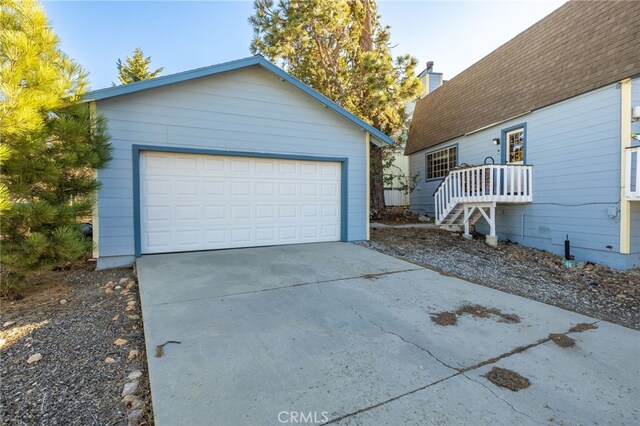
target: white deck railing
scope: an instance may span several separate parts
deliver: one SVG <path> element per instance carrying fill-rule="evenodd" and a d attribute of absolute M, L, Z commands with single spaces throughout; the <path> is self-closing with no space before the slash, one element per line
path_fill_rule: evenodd
<path fill-rule="evenodd" d="M 532 201 L 532 166 L 516 165 L 482 165 L 450 171 L 434 194 L 435 200 L 436 223 L 440 224 L 457 204 L 464 203 L 482 203 L 486 202 L 507 203 L 526 203 Z"/>
<path fill-rule="evenodd" d="M 625 189 L 626 199 L 632 201 L 640 201 L 640 146 L 635 147 L 626 148 L 626 154 Z"/>

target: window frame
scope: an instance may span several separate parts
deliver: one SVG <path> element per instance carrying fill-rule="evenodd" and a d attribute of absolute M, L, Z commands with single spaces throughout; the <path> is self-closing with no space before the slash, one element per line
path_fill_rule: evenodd
<path fill-rule="evenodd" d="M 453 144 L 455 145 L 451 145 L 425 153 L 425 167 L 425 182 L 441 180 L 445 179 L 448 173 L 455 167 L 459 166 L 458 144 Z M 437 154 L 442 152 L 447 150 L 447 163 L 448 163 L 446 171 L 443 176 L 433 177 L 429 177 L 429 172 L 431 169 L 429 166 L 429 156 Z M 455 150 L 455 162 L 453 166 L 451 164 L 451 150 Z"/>
<path fill-rule="evenodd" d="M 501 164 L 506 165 L 527 165 L 527 122 L 521 123 L 501 130 Z M 508 135 L 519 130 L 522 130 L 523 135 L 522 162 L 508 162 L 509 154 Z"/>

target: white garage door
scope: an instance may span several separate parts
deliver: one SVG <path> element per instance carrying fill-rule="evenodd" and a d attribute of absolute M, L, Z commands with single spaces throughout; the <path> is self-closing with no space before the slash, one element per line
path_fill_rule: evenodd
<path fill-rule="evenodd" d="M 330 241 L 340 241 L 341 163 L 257 158 L 149 152 L 142 152 L 140 160 L 140 196 L 141 248 L 143 253 L 159 253 Z"/>

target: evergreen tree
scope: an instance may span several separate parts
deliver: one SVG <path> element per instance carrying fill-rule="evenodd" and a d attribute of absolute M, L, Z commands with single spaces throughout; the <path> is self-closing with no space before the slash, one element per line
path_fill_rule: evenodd
<path fill-rule="evenodd" d="M 159 75 L 163 71 L 163 67 L 157 69 L 152 72 L 148 70 L 151 62 L 151 57 L 144 57 L 143 51 L 139 48 L 135 48 L 133 56 L 127 56 L 124 63 L 118 58 L 116 65 L 117 65 L 118 77 L 120 84 L 128 84 L 153 78 Z M 113 86 L 117 86 L 114 82 Z"/>
<path fill-rule="evenodd" d="M 407 100 L 416 99 L 421 90 L 421 83 L 414 73 L 417 62 L 412 56 L 404 55 L 393 59 L 390 50 L 390 28 L 381 24 L 374 0 L 280 0 L 277 4 L 270 0 L 254 0 L 255 14 L 248 19 L 254 30 L 254 39 L 250 47 L 253 54 L 258 53 L 275 62 L 300 80 L 389 135 L 399 135 L 405 125 L 404 107 Z M 393 155 L 393 149 L 382 149 L 372 146 L 371 157 L 371 209 L 374 216 L 384 208 L 383 162 L 385 156 Z"/>
<path fill-rule="evenodd" d="M 0 185 L 0 212 L 2 216 L 0 258 L 2 268 L 0 286 L 2 293 L 6 294 L 19 288 L 28 272 L 78 258 L 91 247 L 91 242 L 84 238 L 78 227 L 78 219 L 90 216 L 98 183 L 95 177 L 95 169 L 102 167 L 110 160 L 110 148 L 104 120 L 90 113 L 89 106 L 78 102 L 86 86 L 85 74 L 81 67 L 60 50 L 58 39 L 52 30 L 41 5 L 36 0 L 3 0 L 0 4 L 0 151 L 2 181 Z"/>

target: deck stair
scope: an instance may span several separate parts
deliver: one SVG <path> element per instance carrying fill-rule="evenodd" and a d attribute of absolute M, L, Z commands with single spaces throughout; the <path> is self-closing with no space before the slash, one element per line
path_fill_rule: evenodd
<path fill-rule="evenodd" d="M 532 166 L 520 165 L 483 165 L 479 166 L 464 166 L 450 171 L 434 193 L 435 201 L 436 222 L 441 228 L 451 230 L 463 227 L 465 238 L 471 238 L 470 227 L 483 217 L 489 225 L 490 233 L 486 237 L 487 243 L 493 246 L 497 245 L 495 208 L 499 204 L 520 204 L 532 202 L 532 176 L 533 171 Z"/>

